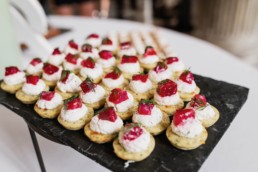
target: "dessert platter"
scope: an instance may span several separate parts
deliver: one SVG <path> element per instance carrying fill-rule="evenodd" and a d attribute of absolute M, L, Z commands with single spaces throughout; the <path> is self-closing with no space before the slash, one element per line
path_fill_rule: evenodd
<path fill-rule="evenodd" d="M 171 46 L 155 32 L 120 32 L 109 34 L 103 38 L 94 33 L 87 36 L 84 43 L 80 45 L 73 40 L 69 41 L 64 49 L 55 48 L 47 61 L 43 61 L 39 58 L 33 58 L 25 70 L 21 70 L 15 66 L 9 66 L 5 68 L 5 75 L 1 83 L 0 98 L 0 103 L 20 115 L 36 131 L 46 137 L 57 142 L 71 147 L 113 171 L 137 171 L 141 170 L 158 171 L 197 171 L 216 145 L 248 97 L 248 89 L 243 87 L 193 74 L 183 61 L 173 52 Z"/>

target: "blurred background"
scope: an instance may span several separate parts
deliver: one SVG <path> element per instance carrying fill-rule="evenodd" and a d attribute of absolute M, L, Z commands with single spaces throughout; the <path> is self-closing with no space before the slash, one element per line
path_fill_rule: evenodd
<path fill-rule="evenodd" d="M 258 67 L 258 9 L 258 0 L 193 0 L 38 0 L 46 15 L 62 15 L 67 16 L 71 15 L 102 18 L 110 18 L 131 20 L 164 27 L 198 37 L 211 42 L 225 49 L 234 54 L 244 61 Z M 63 28 L 54 28 L 48 25 L 48 30 L 44 37 L 49 38 L 53 37 L 63 32 Z M 19 0 L 1 0 L 0 8 L 4 9 L 10 2 L 15 7 Z M 22 50 L 27 48 L 26 44 L 22 44 Z M 38 1 L 36 0 L 25 0 L 28 1 Z"/>

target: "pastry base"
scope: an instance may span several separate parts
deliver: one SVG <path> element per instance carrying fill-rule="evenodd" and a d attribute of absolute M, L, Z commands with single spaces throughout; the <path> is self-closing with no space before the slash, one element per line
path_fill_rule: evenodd
<path fill-rule="evenodd" d="M 131 118 L 133 115 L 133 114 L 137 108 L 138 102 L 135 101 L 133 106 L 129 109 L 127 110 L 129 111 L 124 112 L 120 112 L 116 111 L 117 115 L 123 120 L 127 120 Z"/>
<path fill-rule="evenodd" d="M 17 99 L 21 101 L 22 103 L 27 104 L 33 104 L 38 100 L 39 96 L 40 95 L 28 95 L 21 90 L 23 89 L 21 89 L 17 91 L 15 95 Z M 44 91 L 48 91 L 49 89 L 49 88 L 47 85 L 44 90 Z"/>
<path fill-rule="evenodd" d="M 22 88 L 23 84 L 23 83 L 18 84 L 14 85 L 7 85 L 3 80 L 1 83 L 1 89 L 5 91 L 6 92 L 13 94 L 15 94 L 18 90 Z"/>
<path fill-rule="evenodd" d="M 62 96 L 63 100 L 69 99 L 70 98 L 77 93 L 65 92 L 60 91 L 58 87 L 56 86 L 54 91 Z"/>
<path fill-rule="evenodd" d="M 106 101 L 106 97 L 108 96 L 108 92 L 107 91 L 105 95 L 100 101 L 93 103 L 88 103 L 82 102 L 88 107 L 90 107 L 94 109 L 98 109 L 104 106 Z"/>
<path fill-rule="evenodd" d="M 44 81 L 46 85 L 52 88 L 56 86 L 57 81 L 50 81 L 46 80 L 43 78 L 41 79 Z"/>
<path fill-rule="evenodd" d="M 161 105 L 157 104 L 157 107 L 161 109 L 160 110 L 168 114 L 168 116 L 172 116 L 175 112 L 176 110 L 181 109 L 184 107 L 184 103 L 183 100 L 179 100 L 181 101 L 176 105 Z"/>
<path fill-rule="evenodd" d="M 78 75 L 80 73 L 80 69 L 76 69 L 72 71 L 74 74 Z"/>
<path fill-rule="evenodd" d="M 135 153 L 126 151 L 123 147 L 119 142 L 118 139 L 115 139 L 113 143 L 114 153 L 120 158 L 124 160 L 139 161 L 141 161 L 145 159 L 151 154 L 154 149 L 155 145 L 155 140 L 153 136 L 151 134 L 150 136 L 150 142 L 147 149 L 143 152 L 139 152 Z"/>
<path fill-rule="evenodd" d="M 189 138 L 180 136 L 173 132 L 171 126 L 169 126 L 166 131 L 166 135 L 171 144 L 175 147 L 179 149 L 186 150 L 191 150 L 195 149 L 203 144 L 205 144 L 205 142 L 208 136 L 207 130 L 203 127 L 203 132 L 198 135 L 197 136 L 193 138 Z"/>
<path fill-rule="evenodd" d="M 113 71 L 115 67 L 116 66 L 113 66 L 109 68 L 103 68 L 104 75 L 105 74 L 106 74 Z M 115 63 L 115 65 L 116 65 L 116 64 Z"/>
<path fill-rule="evenodd" d="M 164 131 L 170 124 L 170 120 L 168 115 L 166 113 L 162 112 L 162 120 L 159 122 L 161 123 L 159 123 L 154 126 L 150 127 L 144 126 L 145 129 L 153 135 L 158 135 Z M 137 123 L 138 122 L 133 120 L 133 122 Z"/>
<path fill-rule="evenodd" d="M 37 104 L 35 104 L 34 107 L 35 112 L 40 116 L 43 118 L 53 119 L 57 117 L 59 113 L 60 113 L 63 106 L 63 104 L 60 105 L 53 109 L 42 109 L 37 106 Z"/>
<path fill-rule="evenodd" d="M 144 64 L 140 62 L 140 66 L 146 70 L 147 71 L 151 70 L 151 69 L 155 68 L 158 62 L 151 64 Z"/>
<path fill-rule="evenodd" d="M 155 88 L 153 88 L 147 92 L 145 93 L 137 93 L 132 90 L 131 90 L 128 86 L 127 91 L 132 94 L 136 101 L 140 101 L 142 99 L 149 99 L 153 98 L 155 90 Z"/>
<path fill-rule="evenodd" d="M 26 75 L 36 75 L 40 77 L 42 76 L 42 71 L 40 72 L 31 74 L 26 71 Z"/>
<path fill-rule="evenodd" d="M 117 134 L 119 133 L 109 134 L 104 134 L 98 133 L 92 130 L 91 131 L 90 124 L 89 122 L 84 128 L 84 133 L 91 141 L 96 143 L 101 144 L 105 143 L 110 142 L 116 137 L 117 137 Z"/>
<path fill-rule="evenodd" d="M 218 121 L 219 117 L 220 117 L 220 113 L 219 112 L 215 107 L 211 105 L 212 109 L 214 110 L 215 114 L 213 117 L 214 118 L 209 119 L 205 119 L 201 121 L 203 126 L 206 128 L 210 127 L 211 126 Z"/>
<path fill-rule="evenodd" d="M 179 91 L 178 92 L 180 96 L 180 98 L 184 101 L 191 101 L 191 100 L 195 95 L 200 93 L 200 89 L 197 85 L 196 88 L 194 91 L 195 92 L 187 93 Z"/>
<path fill-rule="evenodd" d="M 85 114 L 84 117 L 83 117 L 77 121 L 73 122 L 67 121 L 62 119 L 61 115 L 59 115 L 57 119 L 60 124 L 65 128 L 69 130 L 79 130 L 83 128 L 89 121 L 90 123 L 91 118 L 94 116 L 94 112 L 92 108 L 87 107 L 88 109 L 88 114 Z"/>

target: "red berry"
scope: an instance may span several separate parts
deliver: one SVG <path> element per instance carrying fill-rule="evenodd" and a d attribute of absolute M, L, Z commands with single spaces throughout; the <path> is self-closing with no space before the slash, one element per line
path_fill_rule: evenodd
<path fill-rule="evenodd" d="M 176 57 L 170 57 L 166 58 L 166 64 L 171 64 L 175 62 L 178 62 L 180 60 Z"/>
<path fill-rule="evenodd" d="M 61 76 L 60 80 L 62 83 L 66 83 L 67 80 L 70 74 L 70 71 L 68 70 L 63 70 Z"/>
<path fill-rule="evenodd" d="M 88 58 L 88 59 L 83 60 L 81 63 L 82 66 L 86 68 L 91 68 L 92 70 L 95 66 L 95 63 L 93 59 L 92 58 Z"/>
<path fill-rule="evenodd" d="M 52 55 L 60 55 L 61 53 L 62 52 L 58 49 L 60 48 L 55 48 L 52 53 Z"/>
<path fill-rule="evenodd" d="M 124 42 L 120 44 L 120 49 L 123 50 L 131 48 L 131 43 L 129 42 Z"/>
<path fill-rule="evenodd" d="M 93 89 L 94 91 L 94 87 L 95 89 L 97 85 L 90 80 L 91 79 L 87 79 L 81 83 L 80 86 L 84 94 L 85 92 L 85 94 L 92 91 Z"/>
<path fill-rule="evenodd" d="M 118 104 L 128 99 L 128 96 L 126 91 L 120 88 L 116 88 L 112 90 L 109 96 L 108 100 L 113 103 L 116 104 Z"/>
<path fill-rule="evenodd" d="M 180 109 L 182 110 L 177 110 L 174 115 L 173 118 L 173 122 L 175 126 L 182 125 L 184 125 L 184 121 L 189 118 L 195 118 L 195 111 L 192 109 Z"/>
<path fill-rule="evenodd" d="M 155 55 L 157 55 L 156 52 L 153 47 L 147 46 L 145 49 L 145 51 L 143 56 L 145 57 Z"/>
<path fill-rule="evenodd" d="M 77 109 L 82 107 L 82 100 L 79 98 L 75 98 L 71 100 L 68 100 L 68 101 L 66 105 L 67 110 L 72 110 Z"/>
<path fill-rule="evenodd" d="M 69 53 L 69 54 L 66 55 L 65 59 L 66 61 L 75 65 L 77 64 L 77 60 L 79 59 L 75 56 Z"/>
<path fill-rule="evenodd" d="M 158 83 L 157 93 L 162 97 L 170 96 L 173 95 L 177 93 L 177 84 L 171 80 L 167 79 L 165 80 L 164 80 Z"/>
<path fill-rule="evenodd" d="M 30 64 L 34 66 L 35 66 L 40 63 L 42 63 L 42 60 L 39 58 L 35 58 L 31 60 Z"/>
<path fill-rule="evenodd" d="M 81 51 L 84 52 L 92 52 L 92 46 L 89 44 L 83 44 L 81 48 Z"/>
<path fill-rule="evenodd" d="M 118 79 L 120 77 L 121 73 L 121 71 L 117 68 L 116 68 L 111 72 L 106 74 L 104 78 L 110 78 L 114 80 Z"/>
<path fill-rule="evenodd" d="M 36 76 L 32 75 L 30 75 L 26 77 L 26 83 L 33 84 L 31 85 L 36 85 L 37 84 L 39 80 L 39 76 L 35 75 Z"/>
<path fill-rule="evenodd" d="M 189 71 L 188 70 L 184 72 L 180 75 L 179 79 L 189 84 L 193 84 L 192 83 L 194 79 L 194 78 L 193 74 Z"/>
<path fill-rule="evenodd" d="M 98 118 L 102 120 L 106 120 L 108 121 L 115 122 L 117 118 L 117 115 L 113 107 L 108 107 L 106 108 L 99 113 Z"/>
<path fill-rule="evenodd" d="M 5 70 L 5 76 L 11 75 L 17 73 L 21 71 L 15 66 L 8 66 L 10 67 L 6 67 Z"/>
<path fill-rule="evenodd" d="M 102 45 L 112 45 L 113 44 L 111 40 L 108 38 L 106 38 L 102 40 Z"/>
<path fill-rule="evenodd" d="M 123 55 L 121 62 L 121 64 L 128 63 L 137 63 L 138 59 L 136 56 L 131 56 Z"/>
<path fill-rule="evenodd" d="M 51 75 L 59 71 L 59 67 L 55 66 L 56 65 L 48 64 L 48 63 L 44 65 L 43 70 L 46 74 Z"/>
<path fill-rule="evenodd" d="M 113 55 L 111 51 L 103 50 L 100 52 L 99 53 L 100 58 L 107 60 L 113 57 Z"/>
<path fill-rule="evenodd" d="M 148 78 L 148 74 L 135 74 L 137 75 L 133 75 L 132 78 L 133 81 L 140 81 L 144 83 L 146 82 Z"/>
<path fill-rule="evenodd" d="M 99 38 L 99 35 L 94 33 L 90 34 L 87 38 L 87 39 L 92 38 L 97 38 L 95 39 Z"/>
<path fill-rule="evenodd" d="M 157 73 L 163 72 L 164 71 L 168 68 L 166 64 L 162 62 L 158 62 L 158 63 L 154 69 L 153 70 Z"/>
<path fill-rule="evenodd" d="M 69 43 L 68 43 L 71 48 L 78 50 L 78 44 L 76 43 L 72 40 L 70 40 Z"/>
<path fill-rule="evenodd" d="M 43 91 L 40 96 L 41 99 L 48 101 L 52 100 L 52 99 L 54 96 L 55 92 L 53 91 Z"/>
<path fill-rule="evenodd" d="M 130 130 L 126 132 L 124 132 L 123 138 L 124 140 L 128 140 L 130 141 L 134 140 L 143 134 L 143 129 L 139 126 L 136 124 L 136 125 L 132 123 L 133 124 L 128 124 L 125 126 L 125 130 Z"/>
<path fill-rule="evenodd" d="M 138 113 L 142 115 L 150 115 L 152 110 L 154 106 L 154 103 L 152 102 L 145 101 L 141 101 L 139 104 L 138 109 Z"/>
<path fill-rule="evenodd" d="M 206 98 L 204 95 L 196 94 L 198 95 L 195 95 L 192 99 L 190 103 L 190 106 L 193 107 L 193 108 L 206 106 L 207 103 Z"/>

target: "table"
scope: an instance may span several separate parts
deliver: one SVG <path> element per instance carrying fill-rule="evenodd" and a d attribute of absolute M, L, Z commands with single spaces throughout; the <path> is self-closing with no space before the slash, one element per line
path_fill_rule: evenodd
<path fill-rule="evenodd" d="M 258 140 L 257 133 L 258 129 L 257 120 L 258 120 L 256 104 L 256 97 L 258 97 L 258 70 L 241 61 L 234 56 L 211 44 L 192 37 L 165 29 L 159 29 L 162 35 L 165 36 L 177 52 L 179 56 L 192 70 L 195 73 L 236 84 L 250 88 L 249 97 L 245 105 L 235 119 L 230 127 L 199 171 L 258 171 L 258 165 L 256 161 L 258 157 L 258 149 L 256 145 Z M 0 158 L 1 169 L 5 171 L 39 171 L 38 163 L 35 160 L 36 157 L 32 147 L 31 141 L 24 121 L 8 110 L 1 106 L 0 111 L 2 118 L 0 121 L 0 135 L 1 139 L 0 146 L 1 153 Z M 104 35 L 108 30 L 139 30 L 152 29 L 153 26 L 132 22 L 107 19 L 92 19 L 77 17 L 70 17 L 50 16 L 49 21 L 52 26 L 68 28 L 73 30 L 58 37 L 51 39 L 50 42 L 53 46 L 64 46 L 68 40 L 72 38 L 81 43 L 88 33 L 95 32 L 100 33 Z M 45 164 L 47 167 L 48 171 L 86 171 L 108 171 L 108 170 L 70 148 L 60 145 L 45 139 L 37 135 Z M 25 57 L 31 55 L 31 52 L 26 52 Z"/>

